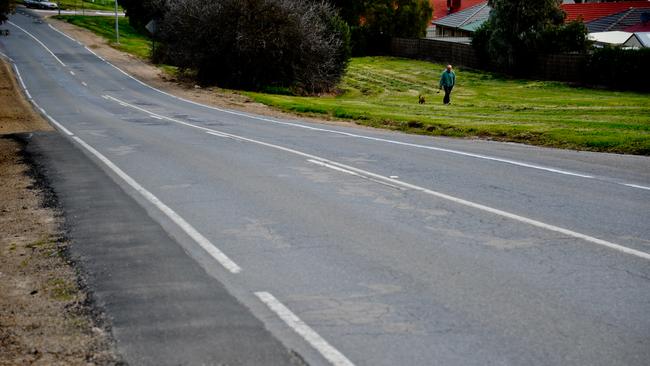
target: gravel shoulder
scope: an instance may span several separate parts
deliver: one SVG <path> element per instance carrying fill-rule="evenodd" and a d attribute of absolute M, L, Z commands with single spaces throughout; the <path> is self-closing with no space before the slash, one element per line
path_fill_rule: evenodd
<path fill-rule="evenodd" d="M 112 365 L 122 363 L 112 350 L 112 342 L 102 322 L 94 313 L 92 304 L 79 275 L 67 256 L 67 242 L 62 228 L 64 221 L 57 209 L 56 197 L 48 190 L 47 183 L 39 174 L 29 156 L 25 155 L 19 133 L 29 133 L 37 131 L 52 131 L 51 127 L 35 112 L 23 97 L 7 63 L 0 61 L 0 149 L 0 236 L 0 365 L 40 364 L 45 365 Z M 30 135 L 22 134 L 23 139 Z"/>

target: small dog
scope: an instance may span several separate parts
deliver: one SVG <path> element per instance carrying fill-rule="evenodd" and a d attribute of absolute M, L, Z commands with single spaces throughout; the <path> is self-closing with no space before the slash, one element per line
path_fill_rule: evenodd
<path fill-rule="evenodd" d="M 426 100 L 425 102 L 425 97 L 423 95 L 419 95 L 418 100 L 419 104 L 425 104 Z"/>

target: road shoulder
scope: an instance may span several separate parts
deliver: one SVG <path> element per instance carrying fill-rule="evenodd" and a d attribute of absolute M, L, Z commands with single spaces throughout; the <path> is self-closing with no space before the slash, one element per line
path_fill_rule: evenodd
<path fill-rule="evenodd" d="M 71 240 L 70 253 L 80 264 L 97 305 L 108 314 L 118 350 L 129 364 L 196 364 L 279 365 L 300 364 L 300 359 L 288 350 L 267 331 L 262 323 L 182 249 L 147 212 L 91 160 L 70 142 L 58 133 L 36 133 L 24 140 L 26 150 L 39 165 L 38 169 L 47 177 L 59 201 L 66 220 L 67 234 Z"/>
<path fill-rule="evenodd" d="M 0 364 L 18 364 L 113 365 L 122 363 L 115 351 L 106 324 L 94 306 L 85 286 L 68 254 L 70 243 L 63 230 L 64 218 L 60 215 L 56 198 L 49 189 L 47 182 L 34 168 L 34 162 L 25 154 L 23 140 L 33 131 L 52 131 L 51 127 L 35 113 L 29 104 L 22 96 L 8 64 L 0 59 L 0 202 Z"/>
<path fill-rule="evenodd" d="M 173 364 L 300 365 L 303 360 L 295 353 L 285 348 L 252 313 L 211 276 L 114 180 L 70 140 L 47 125 L 23 98 L 16 85 L 5 80 L 2 104 L 21 106 L 10 113 L 2 113 L 3 132 L 33 131 L 0 139 L 1 184 L 0 289 L 2 304 L 0 311 L 0 363 L 85 364 L 89 363 L 155 365 Z M 10 75 L 10 69 L 5 68 L 5 79 Z"/>

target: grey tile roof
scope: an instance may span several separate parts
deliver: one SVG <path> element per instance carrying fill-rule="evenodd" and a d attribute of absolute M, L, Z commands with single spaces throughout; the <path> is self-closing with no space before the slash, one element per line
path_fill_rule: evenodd
<path fill-rule="evenodd" d="M 475 32 L 487 19 L 488 18 L 484 19 L 465 24 L 466 25 L 461 26 L 459 29 L 471 32 Z"/>
<path fill-rule="evenodd" d="M 463 10 L 449 15 L 434 21 L 431 23 L 436 25 L 454 28 L 458 28 L 468 24 L 487 19 L 491 9 L 486 2 L 481 3 Z"/>
<path fill-rule="evenodd" d="M 650 9 L 646 8 L 632 8 L 622 12 L 594 20 L 586 23 L 587 28 L 590 33 L 597 32 L 612 31 L 623 30 L 628 27 L 641 23 L 641 14 L 650 12 Z"/>

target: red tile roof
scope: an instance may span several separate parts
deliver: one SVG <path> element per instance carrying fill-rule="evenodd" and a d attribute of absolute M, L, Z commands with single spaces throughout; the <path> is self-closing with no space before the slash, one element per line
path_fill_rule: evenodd
<path fill-rule="evenodd" d="M 572 4 L 563 4 L 562 8 L 567 14 L 566 20 L 567 22 L 579 19 L 580 17 L 585 22 L 601 18 L 624 11 L 630 8 L 650 8 L 650 1 L 644 0 L 639 0 L 637 1 L 626 1 L 610 3 L 594 3 Z"/>
<path fill-rule="evenodd" d="M 447 10 L 447 0 L 429 0 L 433 8 L 433 20 L 439 19 L 448 15 Z M 455 11 L 456 12 L 460 11 L 475 5 L 485 2 L 485 0 L 461 0 L 461 4 L 460 8 Z"/>
<path fill-rule="evenodd" d="M 628 1 L 597 3 L 567 4 L 560 5 L 567 15 L 565 21 L 568 22 L 582 18 L 583 22 L 588 22 L 625 11 L 631 8 L 646 8 L 650 9 L 650 0 L 628 0 Z M 436 20 L 444 17 L 448 15 L 447 10 L 447 0 L 430 0 L 433 10 L 433 16 L 432 20 Z M 487 0 L 461 0 L 461 7 L 454 12 L 460 11 L 481 3 L 485 3 Z"/>

